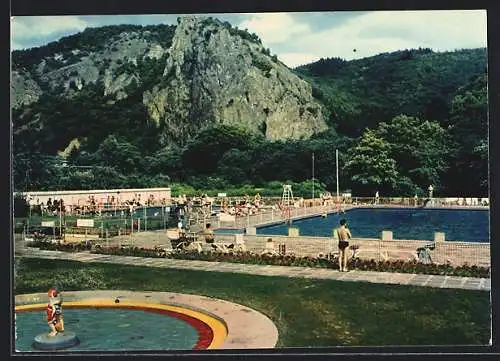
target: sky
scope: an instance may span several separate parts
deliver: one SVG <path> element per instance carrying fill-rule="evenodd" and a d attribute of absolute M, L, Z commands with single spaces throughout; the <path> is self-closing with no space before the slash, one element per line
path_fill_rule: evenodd
<path fill-rule="evenodd" d="M 198 16 L 211 16 L 229 22 L 233 25 L 257 34 L 265 47 L 270 49 L 272 54 L 276 54 L 280 60 L 291 68 L 327 57 L 339 57 L 347 60 L 363 58 L 381 53 L 413 48 L 430 48 L 436 51 L 452 51 L 457 49 L 487 47 L 487 10 L 451 10 L 425 11 L 352 11 L 330 12 L 286 13 L 205 14 Z M 11 17 L 11 49 L 15 50 L 41 46 L 66 36 L 80 32 L 89 27 L 120 24 L 151 25 L 156 24 L 176 24 L 177 17 L 183 15 L 154 15 L 45 16 Z"/>

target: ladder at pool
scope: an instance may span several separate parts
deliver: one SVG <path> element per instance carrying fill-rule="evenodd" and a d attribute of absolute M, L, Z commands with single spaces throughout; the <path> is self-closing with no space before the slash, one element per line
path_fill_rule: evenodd
<path fill-rule="evenodd" d="M 282 201 L 281 203 L 282 207 L 290 207 L 293 202 L 293 195 L 291 185 L 283 185 L 283 190 Z"/>

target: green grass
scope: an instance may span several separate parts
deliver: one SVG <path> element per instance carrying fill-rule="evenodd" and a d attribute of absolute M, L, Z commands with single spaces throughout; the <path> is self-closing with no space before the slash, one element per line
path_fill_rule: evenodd
<path fill-rule="evenodd" d="M 21 258 L 16 267 L 17 276 L 14 289 L 16 294 L 42 292 L 55 285 L 63 291 L 95 289 L 180 292 L 214 297 L 246 305 L 267 315 L 277 325 L 279 332 L 278 347 L 319 347 L 343 345 L 358 346 L 399 345 L 470 345 L 487 344 L 490 337 L 490 306 L 489 293 L 482 291 L 444 289 L 338 281 L 258 276 L 240 274 L 154 268 L 109 264 L 85 263 L 70 261 Z M 49 280 L 47 274 L 55 275 Z"/>

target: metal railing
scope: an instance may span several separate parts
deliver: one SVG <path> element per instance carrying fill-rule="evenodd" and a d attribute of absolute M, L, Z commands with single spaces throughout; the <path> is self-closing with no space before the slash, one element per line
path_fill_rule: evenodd
<path fill-rule="evenodd" d="M 453 266 L 474 265 L 482 267 L 490 267 L 491 263 L 490 243 L 445 241 L 441 242 L 431 242 L 423 240 L 389 240 L 361 238 L 352 238 L 348 250 L 349 257 L 354 256 L 364 260 L 387 261 L 419 261 L 419 249 L 428 248 L 431 263 L 440 264 L 449 264 Z M 284 249 L 284 254 L 293 255 L 300 257 L 316 257 L 338 252 L 337 240 L 330 237 L 301 236 L 295 237 L 271 235 L 243 235 L 247 250 L 256 253 L 261 253 L 265 251 L 268 238 L 273 241 L 276 251 Z M 236 235 L 225 234 L 217 234 L 216 240 L 222 242 L 233 242 Z"/>
<path fill-rule="evenodd" d="M 334 212 L 343 211 L 353 207 L 346 205 L 346 206 L 334 204 L 328 205 L 321 205 L 309 207 L 291 207 L 287 209 L 270 208 L 261 210 L 255 214 L 249 214 L 242 216 L 235 216 L 233 221 L 224 222 L 219 220 L 221 219 L 213 217 L 211 221 L 215 221 L 219 228 L 230 228 L 241 229 L 260 225 L 271 224 L 275 222 L 281 222 L 296 219 L 298 218 L 324 214 Z"/>
<path fill-rule="evenodd" d="M 444 198 L 408 197 L 350 197 L 344 199 L 345 204 L 360 205 L 400 206 L 405 207 L 421 207 L 425 206 L 432 207 L 489 207 L 489 198 L 473 197 L 448 197 Z"/>

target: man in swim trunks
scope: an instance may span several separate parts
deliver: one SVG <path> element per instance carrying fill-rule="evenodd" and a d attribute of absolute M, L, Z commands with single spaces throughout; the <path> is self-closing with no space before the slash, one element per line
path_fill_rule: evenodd
<path fill-rule="evenodd" d="M 350 245 L 348 240 L 352 237 L 350 231 L 347 227 L 347 223 L 345 219 L 340 219 L 340 226 L 337 230 L 339 254 L 339 271 L 344 272 L 348 271 L 347 268 L 347 255 L 346 248 Z"/>

